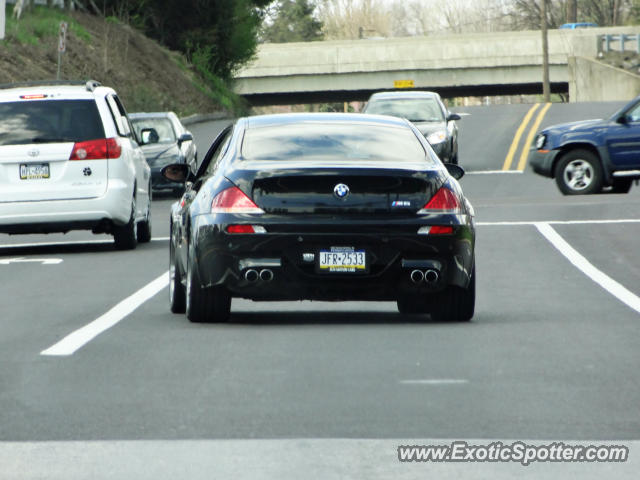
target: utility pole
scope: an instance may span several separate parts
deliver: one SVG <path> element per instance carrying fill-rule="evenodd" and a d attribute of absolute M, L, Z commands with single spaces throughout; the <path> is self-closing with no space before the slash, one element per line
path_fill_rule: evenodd
<path fill-rule="evenodd" d="M 57 80 L 60 80 L 61 70 L 62 56 L 66 51 L 66 35 L 68 28 L 67 22 L 61 22 L 59 28 L 58 56 L 57 75 Z"/>
<path fill-rule="evenodd" d="M 5 35 L 6 11 L 6 0 L 0 0 L 0 40 L 4 39 Z"/>
<path fill-rule="evenodd" d="M 547 28 L 547 0 L 541 0 L 541 19 L 542 41 L 543 73 L 543 98 L 545 103 L 550 102 L 550 90 L 549 67 L 548 29 Z"/>
<path fill-rule="evenodd" d="M 576 23 L 577 21 L 577 1 L 575 0 L 569 0 L 567 1 L 566 10 L 566 22 L 564 23 Z"/>

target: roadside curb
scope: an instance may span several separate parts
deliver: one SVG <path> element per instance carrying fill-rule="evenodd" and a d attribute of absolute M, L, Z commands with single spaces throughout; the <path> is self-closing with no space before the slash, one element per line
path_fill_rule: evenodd
<path fill-rule="evenodd" d="M 220 120 L 227 119 L 231 120 L 232 116 L 227 112 L 213 112 L 215 113 L 203 114 L 196 114 L 185 117 L 180 119 L 184 125 L 189 125 L 216 120 Z"/>

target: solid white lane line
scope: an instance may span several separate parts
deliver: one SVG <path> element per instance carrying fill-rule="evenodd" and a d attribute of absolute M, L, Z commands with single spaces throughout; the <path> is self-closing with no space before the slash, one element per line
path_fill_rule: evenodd
<path fill-rule="evenodd" d="M 467 171 L 466 170 L 465 175 L 470 175 L 491 174 L 522 174 L 524 170 L 478 170 L 476 171 Z"/>
<path fill-rule="evenodd" d="M 640 298 L 616 281 L 595 267 L 558 234 L 549 224 L 543 223 L 536 223 L 535 225 L 539 232 L 561 253 L 577 268 L 611 294 L 627 305 L 631 308 L 640 313 Z"/>
<path fill-rule="evenodd" d="M 167 286 L 169 281 L 169 273 L 167 271 L 141 289 L 119 303 L 107 312 L 92 322 L 73 332 L 52 346 L 41 352 L 41 355 L 48 356 L 68 356 L 72 354 L 92 340 L 97 336 L 118 323 Z"/>
<path fill-rule="evenodd" d="M 68 245 L 91 244 L 108 244 L 113 243 L 113 240 L 87 240 L 83 241 L 73 241 L 45 242 L 24 243 L 18 244 L 4 244 L 0 245 L 0 248 L 25 248 L 45 246 L 61 246 Z"/>
<path fill-rule="evenodd" d="M 0 248 L 20 248 L 43 247 L 57 247 L 67 245 L 86 245 L 84 244 L 99 245 L 113 243 L 113 240 L 71 240 L 67 242 L 46 242 L 24 243 L 12 243 L 0 244 Z M 166 242 L 171 237 L 159 237 L 150 239 L 153 242 Z"/>
<path fill-rule="evenodd" d="M 410 385 L 448 385 L 467 384 L 469 380 L 463 379 L 408 379 L 404 380 L 400 380 L 399 384 Z"/>
<path fill-rule="evenodd" d="M 475 226 L 520 226 L 544 224 L 551 225 L 578 225 L 601 224 L 612 224 L 635 223 L 640 223 L 640 219 L 606 219 L 602 220 L 577 220 L 563 221 L 559 220 L 539 221 L 514 221 L 492 222 L 476 222 Z"/>
<path fill-rule="evenodd" d="M 42 265 L 55 265 L 59 264 L 63 262 L 63 260 L 58 258 L 34 258 L 19 257 L 15 258 L 0 259 L 0 265 L 9 265 L 13 263 L 39 263 Z"/>
<path fill-rule="evenodd" d="M 305 437 L 250 439 L 102 440 L 0 442 L 0 461 L 4 479 L 37 480 L 102 480 L 125 479 L 148 480 L 210 480 L 214 478 L 240 480 L 273 479 L 284 480 L 314 479 L 331 480 L 343 479 L 393 480 L 436 479 L 440 480 L 469 479 L 514 480 L 599 479 L 638 480 L 638 454 L 640 441 L 625 439 L 578 441 L 569 434 L 551 439 L 501 438 L 459 438 L 471 446 L 482 446 L 482 451 L 494 444 L 511 445 L 518 442 L 527 446 L 543 446 L 547 452 L 560 442 L 568 446 L 606 445 L 627 447 L 630 452 L 626 461 L 608 463 L 539 461 L 525 467 L 520 461 L 502 462 L 489 461 L 447 462 L 440 461 L 399 463 L 398 446 L 450 446 L 455 439 L 406 437 L 372 439 L 335 437 L 319 438 Z M 431 412 L 427 404 L 425 411 Z"/>
<path fill-rule="evenodd" d="M 49 242 L 24 243 L 20 244 L 0 244 L 0 249 L 21 248 L 52 246 L 80 245 L 85 244 L 112 244 L 113 240 L 104 239 L 106 240 L 99 239 L 101 240 L 88 240 Z M 151 241 L 168 241 L 171 237 L 158 237 L 156 238 L 152 238 Z"/>
<path fill-rule="evenodd" d="M 475 222 L 475 226 L 529 226 L 534 225 L 535 222 L 517 221 L 505 221 L 503 222 Z"/>

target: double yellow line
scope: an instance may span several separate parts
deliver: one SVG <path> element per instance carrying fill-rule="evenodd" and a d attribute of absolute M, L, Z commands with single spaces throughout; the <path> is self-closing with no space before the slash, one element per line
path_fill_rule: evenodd
<path fill-rule="evenodd" d="M 521 138 L 535 113 L 542 104 L 536 103 L 530 108 L 516 132 L 504 162 L 502 170 L 510 170 L 517 150 L 521 140 Z M 521 171 L 525 168 L 530 146 L 541 123 L 544 117 L 551 106 L 551 103 L 546 103 L 539 112 L 527 135 L 517 166 L 516 170 Z"/>

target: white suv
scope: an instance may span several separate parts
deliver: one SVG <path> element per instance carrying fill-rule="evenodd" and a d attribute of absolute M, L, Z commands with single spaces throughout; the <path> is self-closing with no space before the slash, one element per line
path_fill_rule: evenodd
<path fill-rule="evenodd" d="M 150 169 L 139 146 L 125 110 L 113 89 L 101 86 L 98 82 L 52 82 L 0 85 L 0 232 L 13 234 L 22 233 L 49 233 L 83 229 L 114 235 L 116 249 L 133 249 L 138 242 L 148 242 L 151 238 L 151 219 L 150 215 L 151 185 Z"/>

